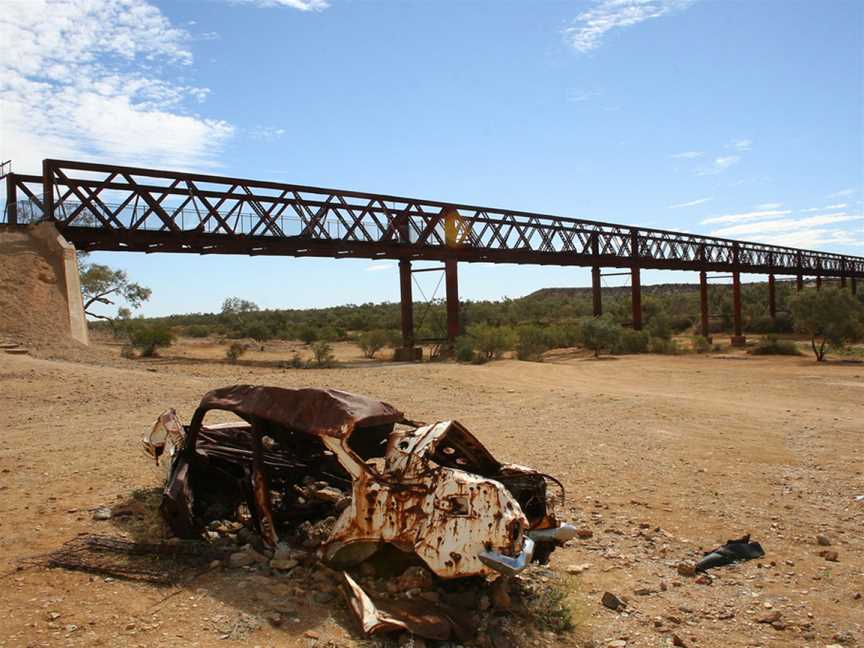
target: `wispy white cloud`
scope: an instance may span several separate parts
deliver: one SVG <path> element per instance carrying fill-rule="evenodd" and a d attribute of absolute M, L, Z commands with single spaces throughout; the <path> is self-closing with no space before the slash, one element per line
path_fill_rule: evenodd
<path fill-rule="evenodd" d="M 668 208 L 673 209 L 691 207 L 709 202 L 714 198 L 712 197 L 707 197 L 698 199 L 687 202 L 670 205 Z"/>
<path fill-rule="evenodd" d="M 735 225 L 715 230 L 709 233 L 714 236 L 730 237 L 734 236 L 789 233 L 795 230 L 810 229 L 845 222 L 864 220 L 864 216 L 844 213 L 821 215 L 798 219 L 786 218 Z"/>
<path fill-rule="evenodd" d="M 567 98 L 568 101 L 574 103 L 582 103 L 600 95 L 600 91 L 590 90 L 573 90 L 568 93 Z"/>
<path fill-rule="evenodd" d="M 0 50 L 0 155 L 12 159 L 22 171 L 37 170 L 42 157 L 107 157 L 121 163 L 193 166 L 216 164 L 222 146 L 234 129 L 225 121 L 195 115 L 190 106 L 204 101 L 210 90 L 184 84 L 166 76 L 171 70 L 188 72 L 193 57 L 187 45 L 191 37 L 186 31 L 173 25 L 157 8 L 145 0 L 32 0 L 4 4 L 0 17 L 0 42 L 8 44 Z"/>
<path fill-rule="evenodd" d="M 840 203 L 817 208 L 809 208 L 800 210 L 803 212 L 816 212 L 836 210 L 840 209 L 844 209 L 849 205 L 846 203 Z"/>
<path fill-rule="evenodd" d="M 752 147 L 753 143 L 751 139 L 737 139 L 727 145 L 727 147 L 741 152 L 749 151 Z"/>
<path fill-rule="evenodd" d="M 792 231 L 782 234 L 760 237 L 760 241 L 768 244 L 779 245 L 801 248 L 817 248 L 829 246 L 864 246 L 864 230 L 851 231 L 846 229 L 813 228 Z"/>
<path fill-rule="evenodd" d="M 827 195 L 826 198 L 842 198 L 852 196 L 857 190 L 853 188 L 847 188 Z"/>
<path fill-rule="evenodd" d="M 736 155 L 729 155 L 727 156 L 719 156 L 714 159 L 711 167 L 700 170 L 697 175 L 703 176 L 720 174 L 729 168 L 737 164 L 740 160 L 740 156 Z"/>
<path fill-rule="evenodd" d="M 279 139 L 286 134 L 286 130 L 283 128 L 263 126 L 258 125 L 248 130 L 249 136 L 253 139 L 264 141 L 271 141 Z"/>
<path fill-rule="evenodd" d="M 690 6 L 696 0 L 595 0 L 592 7 L 584 11 L 577 16 L 572 26 L 564 30 L 567 41 L 579 52 L 586 53 L 599 47 L 607 33 L 611 30 L 633 26 L 645 21 L 663 16 Z"/>
<path fill-rule="evenodd" d="M 274 7 L 283 7 L 290 8 L 302 11 L 322 11 L 330 6 L 328 0 L 229 0 L 230 2 L 238 4 L 250 4 L 265 8 Z"/>
<path fill-rule="evenodd" d="M 747 212 L 712 216 L 700 222 L 704 224 L 732 223 L 771 219 L 775 219 L 791 213 L 791 210 L 759 210 Z"/>
<path fill-rule="evenodd" d="M 705 153 L 701 151 L 687 151 L 685 152 L 677 153 L 670 156 L 671 158 L 682 159 L 694 159 L 702 157 Z"/>
<path fill-rule="evenodd" d="M 764 204 L 757 205 L 755 209 L 762 210 L 774 210 L 778 209 L 782 207 L 782 203 L 762 203 Z"/>
<path fill-rule="evenodd" d="M 365 268 L 365 271 L 370 272 L 382 271 L 391 270 L 397 267 L 395 263 L 389 262 L 378 262 L 370 265 Z"/>

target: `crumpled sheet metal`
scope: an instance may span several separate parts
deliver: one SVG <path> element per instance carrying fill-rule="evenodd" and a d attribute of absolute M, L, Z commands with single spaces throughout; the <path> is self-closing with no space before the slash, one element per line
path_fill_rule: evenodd
<path fill-rule="evenodd" d="M 403 413 L 388 404 L 359 395 L 332 389 L 291 389 L 253 385 L 234 385 L 213 390 L 204 395 L 196 413 L 196 417 L 213 409 L 229 411 L 246 420 L 255 419 L 271 421 L 292 430 L 317 436 L 345 438 L 356 428 L 398 423 L 405 420 Z"/>
<path fill-rule="evenodd" d="M 428 639 L 444 641 L 452 638 L 462 642 L 467 641 L 473 636 L 469 620 L 457 611 L 449 607 L 427 601 L 407 600 L 374 602 L 347 572 L 342 572 L 342 590 L 350 609 L 359 623 L 364 634 L 368 636 L 385 632 L 404 631 Z"/>

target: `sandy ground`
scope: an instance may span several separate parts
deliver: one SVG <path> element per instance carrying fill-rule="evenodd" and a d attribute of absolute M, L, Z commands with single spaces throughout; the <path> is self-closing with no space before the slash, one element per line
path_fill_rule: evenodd
<path fill-rule="evenodd" d="M 95 521 L 90 510 L 130 500 L 131 493 L 159 485 L 159 479 L 140 451 L 140 437 L 160 411 L 171 405 L 187 420 L 202 394 L 213 387 L 242 382 L 287 386 L 332 386 L 390 401 L 416 420 L 459 419 L 503 460 L 530 465 L 561 478 L 568 492 L 563 516 L 595 532 L 591 539 L 574 541 L 553 555 L 552 566 L 567 588 L 577 629 L 546 644 L 568 646 L 668 646 L 674 634 L 687 646 L 823 646 L 864 641 L 864 503 L 854 499 L 864 493 L 864 364 L 817 364 L 809 357 L 630 356 L 597 360 L 560 353 L 544 364 L 504 360 L 477 367 L 444 363 L 418 365 L 365 362 L 354 349 L 339 346 L 337 356 L 353 366 L 311 371 L 221 363 L 224 347 L 197 341 L 166 350 L 162 359 L 85 364 L 0 354 L 0 406 L 4 425 L 0 445 L 0 646 L 364 646 L 343 604 L 338 599 L 321 603 L 310 584 L 276 582 L 254 572 L 213 570 L 180 587 L 167 589 L 60 570 L 15 569 L 20 559 L 54 549 L 80 532 L 130 534 L 128 520 Z M 676 565 L 745 532 L 766 547 L 765 559 L 717 569 L 701 584 L 676 572 Z M 242 642 L 224 638 L 226 625 L 287 598 L 296 609 L 290 621 L 278 627 L 263 625 Z M 612 612 L 599 603 L 605 590 L 628 600 L 627 613 Z M 840 560 L 832 563 L 819 556 L 816 534 L 827 535 Z M 286 359 L 285 349 L 275 348 L 272 358 L 250 354 L 247 361 Z M 782 615 L 775 627 L 756 620 L 776 610 Z M 567 566 L 590 564 L 580 575 L 567 575 Z"/>

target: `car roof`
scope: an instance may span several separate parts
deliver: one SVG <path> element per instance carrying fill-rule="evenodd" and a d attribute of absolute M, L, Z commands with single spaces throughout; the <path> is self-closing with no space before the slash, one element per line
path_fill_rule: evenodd
<path fill-rule="evenodd" d="M 312 435 L 346 438 L 357 428 L 369 427 L 406 422 L 403 413 L 386 403 L 363 396 L 340 390 L 311 388 L 293 389 L 254 385 L 233 385 L 213 390 L 204 395 L 196 413 L 196 418 L 209 410 L 221 410 L 231 412 L 247 421 L 262 420 L 273 422 L 288 429 Z"/>

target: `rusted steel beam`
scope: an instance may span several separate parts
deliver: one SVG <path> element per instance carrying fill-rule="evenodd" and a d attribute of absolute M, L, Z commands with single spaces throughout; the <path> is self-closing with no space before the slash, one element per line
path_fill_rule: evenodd
<path fill-rule="evenodd" d="M 768 279 L 768 298 L 769 314 L 771 318 L 776 318 L 776 301 L 775 278 L 774 274 L 769 274 Z"/>
<path fill-rule="evenodd" d="M 817 274 L 816 279 L 816 291 L 821 290 L 822 286 L 822 276 Z"/>
<path fill-rule="evenodd" d="M 708 338 L 709 336 L 709 314 L 708 291 L 707 273 L 703 271 L 700 274 L 700 317 L 701 333 L 703 337 Z"/>
<path fill-rule="evenodd" d="M 596 318 L 602 315 L 601 279 L 600 267 L 594 266 L 591 271 L 592 279 L 592 290 L 593 310 L 593 314 Z"/>
<path fill-rule="evenodd" d="M 733 331 L 732 344 L 735 346 L 744 346 L 745 340 L 743 334 L 742 315 L 741 285 L 739 272 L 733 272 Z"/>
<path fill-rule="evenodd" d="M 13 173 L 9 173 L 6 177 L 6 219 L 8 224 L 14 226 L 18 224 L 17 207 L 17 184 L 16 175 Z"/>
<path fill-rule="evenodd" d="M 852 295 L 857 294 L 857 280 L 855 276 L 851 276 L 853 277 L 850 277 L 850 284 Z"/>
<path fill-rule="evenodd" d="M 400 305 L 401 321 L 402 343 L 403 348 L 413 348 L 414 342 L 413 304 L 412 283 L 412 273 L 410 260 L 406 259 L 399 259 L 399 265 L 400 287 Z"/>
<path fill-rule="evenodd" d="M 796 291 L 802 291 L 804 286 L 803 276 L 799 273 L 796 277 Z"/>
<path fill-rule="evenodd" d="M 453 347 L 456 339 L 460 333 L 457 261 L 453 259 L 448 259 L 445 263 L 446 310 L 447 316 L 447 334 L 449 346 Z"/>
<path fill-rule="evenodd" d="M 641 280 L 639 260 L 640 256 L 640 240 L 638 232 L 635 228 L 630 231 L 630 254 L 632 262 L 631 275 L 631 294 L 632 316 L 633 328 L 638 331 L 642 330 Z"/>

